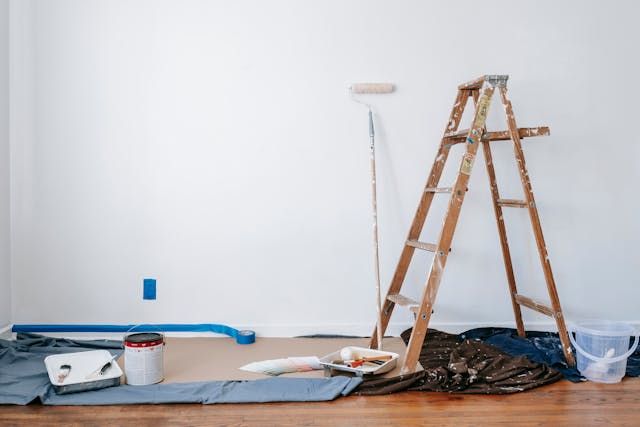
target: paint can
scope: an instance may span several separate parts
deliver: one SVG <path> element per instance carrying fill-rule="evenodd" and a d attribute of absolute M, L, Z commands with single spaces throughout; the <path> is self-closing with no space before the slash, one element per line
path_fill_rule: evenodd
<path fill-rule="evenodd" d="M 146 385 L 158 383 L 163 380 L 163 365 L 164 337 L 162 333 L 148 332 L 141 332 L 128 335 L 124 337 L 125 355 L 125 369 L 126 383 L 130 385 Z"/>

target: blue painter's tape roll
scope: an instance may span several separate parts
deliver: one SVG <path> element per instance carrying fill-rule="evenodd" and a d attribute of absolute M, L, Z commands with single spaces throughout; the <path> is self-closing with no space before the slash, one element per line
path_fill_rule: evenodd
<path fill-rule="evenodd" d="M 237 330 L 236 340 L 238 344 L 251 344 L 255 342 L 255 333 L 254 331 L 246 330 L 239 330 L 238 332 Z"/>

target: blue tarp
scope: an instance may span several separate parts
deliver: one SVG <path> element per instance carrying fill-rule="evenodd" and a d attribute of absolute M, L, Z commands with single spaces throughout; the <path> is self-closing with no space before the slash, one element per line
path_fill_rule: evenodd
<path fill-rule="evenodd" d="M 327 401 L 350 393 L 362 382 L 362 378 L 352 378 L 341 376 L 329 378 L 269 378 L 253 381 L 220 381 L 162 384 L 139 386 L 124 385 L 92 391 L 61 395 L 56 394 L 49 380 L 44 361 L 45 357 L 54 354 L 103 349 L 109 350 L 114 355 L 122 352 L 122 342 L 113 340 L 100 340 L 82 341 L 47 337 L 26 333 L 19 333 L 16 340 L 0 340 L 0 404 L 12 404 L 25 405 L 38 399 L 45 405 L 99 405 L 122 404 L 201 403 L 206 404 L 225 403 L 296 401 Z"/>

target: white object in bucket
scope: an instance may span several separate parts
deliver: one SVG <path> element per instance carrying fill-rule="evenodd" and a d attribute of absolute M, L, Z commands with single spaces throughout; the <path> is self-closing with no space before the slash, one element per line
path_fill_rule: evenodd
<path fill-rule="evenodd" d="M 164 339 L 163 335 L 158 333 L 135 333 L 125 337 L 125 369 L 126 383 L 130 385 L 147 385 L 157 383 L 163 381 L 163 361 Z"/>
<path fill-rule="evenodd" d="M 615 383 L 621 381 L 626 371 L 627 358 L 634 352 L 638 345 L 638 332 L 630 325 L 621 322 L 605 321 L 589 321 L 579 325 L 569 325 L 571 330 L 569 334 L 570 339 L 577 351 L 577 368 L 584 377 L 591 381 L 605 383 Z M 634 339 L 633 345 L 629 348 L 629 340 L 632 335 Z M 575 339 L 572 332 L 576 334 Z"/>

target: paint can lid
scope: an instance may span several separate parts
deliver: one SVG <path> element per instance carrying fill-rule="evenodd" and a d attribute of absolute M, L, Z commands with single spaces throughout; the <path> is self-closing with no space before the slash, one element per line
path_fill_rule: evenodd
<path fill-rule="evenodd" d="M 143 332 L 141 333 L 137 333 L 131 334 L 125 337 L 125 342 L 138 343 L 145 343 L 157 341 L 164 339 L 161 333 L 155 333 Z"/>

